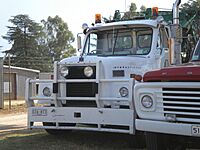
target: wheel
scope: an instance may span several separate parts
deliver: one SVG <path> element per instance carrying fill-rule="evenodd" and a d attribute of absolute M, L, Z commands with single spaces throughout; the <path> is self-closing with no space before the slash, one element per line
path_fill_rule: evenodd
<path fill-rule="evenodd" d="M 146 144 L 147 150 L 163 150 L 167 149 L 167 148 L 164 142 L 166 140 L 162 139 L 165 137 L 161 134 L 149 132 L 146 132 L 145 137 L 146 140 Z"/>
<path fill-rule="evenodd" d="M 45 129 L 46 132 L 52 135 L 61 135 L 65 134 L 69 132 L 71 132 L 71 130 L 56 129 Z M 73 123 L 59 123 L 59 126 L 74 126 L 77 124 Z M 44 122 L 43 121 L 43 126 L 56 126 L 56 123 Z"/>
<path fill-rule="evenodd" d="M 177 137 L 176 135 L 163 134 L 148 132 L 146 132 L 145 136 L 146 140 L 146 144 L 147 150 L 168 150 L 166 149 L 171 150 L 184 150 L 188 147 L 187 146 L 186 142 L 182 136 Z"/>

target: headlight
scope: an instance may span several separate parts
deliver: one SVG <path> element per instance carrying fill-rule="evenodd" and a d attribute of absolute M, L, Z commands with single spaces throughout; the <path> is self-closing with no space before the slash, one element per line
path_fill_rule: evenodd
<path fill-rule="evenodd" d="M 151 108 L 153 105 L 153 101 L 151 97 L 147 95 L 146 95 L 142 97 L 141 102 L 143 107 L 147 108 Z"/>
<path fill-rule="evenodd" d="M 63 77 L 66 77 L 69 73 L 69 68 L 67 66 L 63 66 L 62 68 L 61 66 L 60 72 Z"/>
<path fill-rule="evenodd" d="M 49 97 L 51 96 L 51 92 L 50 88 L 46 87 L 43 89 L 43 95 Z"/>
<path fill-rule="evenodd" d="M 86 77 L 91 77 L 93 75 L 93 71 L 92 67 L 88 66 L 84 68 L 84 73 Z"/>
<path fill-rule="evenodd" d="M 129 92 L 127 88 L 125 87 L 121 87 L 123 88 L 120 88 L 119 92 L 122 98 L 123 97 L 127 97 Z"/>

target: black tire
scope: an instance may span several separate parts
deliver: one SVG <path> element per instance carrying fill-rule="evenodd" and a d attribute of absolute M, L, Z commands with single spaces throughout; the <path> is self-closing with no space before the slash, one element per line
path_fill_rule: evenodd
<path fill-rule="evenodd" d="M 146 146 L 147 150 L 184 150 L 188 147 L 187 146 L 186 142 L 182 136 L 176 137 L 178 136 L 167 134 L 162 134 L 158 133 L 146 132 L 145 136 L 146 142 Z"/>
<path fill-rule="evenodd" d="M 56 129 L 45 129 L 45 130 L 48 134 L 55 135 L 63 135 L 72 131 L 73 130 L 68 130 L 58 129 L 60 130 Z M 43 126 L 56 126 L 56 123 L 44 122 L 43 121 Z M 74 126 L 77 124 L 67 123 L 59 123 L 60 126 Z"/>
<path fill-rule="evenodd" d="M 167 148 L 165 144 L 167 143 L 164 143 L 164 138 L 163 140 L 164 136 L 161 134 L 149 132 L 146 132 L 145 136 L 146 142 L 146 146 L 147 150 L 166 150 Z"/>

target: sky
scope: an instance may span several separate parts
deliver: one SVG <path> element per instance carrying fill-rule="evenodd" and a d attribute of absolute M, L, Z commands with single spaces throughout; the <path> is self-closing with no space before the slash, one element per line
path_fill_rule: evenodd
<path fill-rule="evenodd" d="M 82 32 L 81 26 L 84 23 L 90 24 L 94 22 L 94 18 L 95 14 L 100 13 L 104 17 L 109 18 L 109 16 L 113 16 L 115 10 L 119 10 L 122 12 L 129 9 L 129 7 L 132 2 L 136 3 L 138 9 L 143 5 L 148 8 L 149 7 L 153 7 L 166 8 L 171 9 L 175 0 L 1 0 L 0 9 L 0 46 L 4 46 L 0 50 L 0 56 L 2 51 L 7 50 L 11 48 L 11 45 L 5 40 L 1 36 L 6 34 L 8 30 L 6 26 L 12 26 L 8 21 L 13 16 L 20 14 L 27 14 L 33 20 L 39 23 L 43 19 L 47 20 L 48 16 L 54 17 L 57 15 L 61 17 L 68 25 L 69 29 L 74 35 L 75 38 L 78 33 Z M 182 4 L 187 2 L 189 0 L 182 0 Z M 76 43 L 72 44 L 76 47 Z"/>

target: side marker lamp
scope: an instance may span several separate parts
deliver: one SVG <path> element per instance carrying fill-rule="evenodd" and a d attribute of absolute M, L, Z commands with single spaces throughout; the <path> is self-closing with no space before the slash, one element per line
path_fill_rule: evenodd
<path fill-rule="evenodd" d="M 136 74 L 132 74 L 129 76 L 137 81 L 140 81 L 138 82 L 142 81 L 143 77 L 140 75 Z"/>

